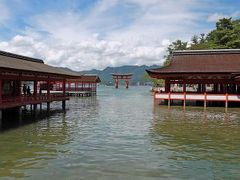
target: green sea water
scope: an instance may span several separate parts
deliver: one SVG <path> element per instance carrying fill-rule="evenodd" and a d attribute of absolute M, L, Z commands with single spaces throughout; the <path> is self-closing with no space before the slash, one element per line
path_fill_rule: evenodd
<path fill-rule="evenodd" d="M 121 86 L 119 90 L 112 87 L 99 87 L 98 97 L 82 98 L 72 98 L 67 104 L 68 109 L 66 113 L 57 112 L 46 118 L 13 128 L 5 129 L 0 132 L 0 179 L 31 179 L 35 180 L 48 179 L 54 179 L 58 180 L 65 179 L 73 180 L 84 179 L 92 180 L 97 179 L 101 180 L 116 179 L 152 180 L 163 179 L 240 179 L 240 108 L 229 109 L 228 113 L 224 113 L 224 108 L 209 108 L 204 112 L 203 107 L 187 107 L 185 111 L 180 107 L 173 107 L 169 109 L 164 106 L 155 105 L 149 91 L 150 87 L 131 87 L 127 90 Z M 60 108 L 61 104 L 55 104 L 53 108 Z"/>

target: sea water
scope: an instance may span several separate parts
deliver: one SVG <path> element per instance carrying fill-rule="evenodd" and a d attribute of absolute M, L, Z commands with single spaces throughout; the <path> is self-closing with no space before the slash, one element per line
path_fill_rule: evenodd
<path fill-rule="evenodd" d="M 94 180 L 123 179 L 151 180 L 166 179 L 240 179 L 240 108 L 229 109 L 228 113 L 224 113 L 224 108 L 209 108 L 205 111 L 200 107 L 187 107 L 185 111 L 180 107 L 173 107 L 169 108 L 155 104 L 149 91 L 151 87 L 131 87 L 127 89 L 121 86 L 118 90 L 111 87 L 99 87 L 97 96 L 84 98 L 74 97 L 67 102 L 68 109 L 66 113 L 60 112 L 53 113 L 50 117 L 46 117 L 39 120 L 12 128 L 1 130 L 0 135 L 0 179 L 54 179 L 58 180 L 65 179 L 75 180 L 82 179 Z M 61 104 L 56 103 L 52 108 L 60 108 Z"/>

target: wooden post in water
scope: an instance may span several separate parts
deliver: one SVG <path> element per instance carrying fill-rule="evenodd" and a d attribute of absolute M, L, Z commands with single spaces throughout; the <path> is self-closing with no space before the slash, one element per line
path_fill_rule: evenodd
<path fill-rule="evenodd" d="M 2 103 L 2 79 L 0 79 L 0 106 Z M 2 110 L 0 110 L 0 130 L 2 126 Z"/>
<path fill-rule="evenodd" d="M 63 83 L 63 95 L 65 98 L 66 94 L 66 81 L 64 78 Z M 63 100 L 62 103 L 62 110 L 65 111 L 66 109 L 66 100 Z M 77 86 L 76 88 L 77 84 L 75 81 L 75 92 L 76 90 Z"/>
<path fill-rule="evenodd" d="M 227 112 L 228 108 L 228 93 L 226 93 L 225 97 L 226 95 L 225 106 L 225 112 Z"/>
<path fill-rule="evenodd" d="M 207 104 L 207 95 L 205 91 L 204 96 L 204 110 L 206 110 Z"/>
<path fill-rule="evenodd" d="M 50 101 L 49 101 L 50 99 L 50 79 L 48 76 L 47 85 L 47 98 L 49 102 L 48 102 L 47 103 L 47 114 L 49 114 L 50 110 Z"/>
<path fill-rule="evenodd" d="M 184 80 L 183 85 L 184 98 L 183 105 L 185 111 L 186 105 L 186 82 Z"/>
<path fill-rule="evenodd" d="M 0 130 L 2 126 L 2 110 L 0 110 Z"/>
<path fill-rule="evenodd" d="M 49 114 L 50 110 L 50 102 L 47 102 L 47 114 Z"/>
<path fill-rule="evenodd" d="M 184 111 L 186 107 L 186 92 L 184 92 L 184 103 L 183 101 Z"/>
<path fill-rule="evenodd" d="M 22 118 L 23 116 L 22 107 L 19 107 L 18 110 L 18 120 L 19 124 L 22 124 Z"/>
<path fill-rule="evenodd" d="M 41 107 L 39 107 L 40 109 L 40 113 L 42 113 L 42 104 L 41 102 L 39 106 Z"/>
<path fill-rule="evenodd" d="M 31 103 L 30 106 L 30 110 L 32 116 L 33 110 L 32 104 Z"/>
<path fill-rule="evenodd" d="M 169 91 L 168 98 L 168 108 L 170 108 L 170 97 L 171 93 Z"/>
<path fill-rule="evenodd" d="M 38 117 L 37 116 L 37 104 L 34 104 L 33 107 L 34 118 Z"/>
<path fill-rule="evenodd" d="M 62 103 L 62 110 L 65 111 L 66 109 L 66 100 L 63 100 Z"/>

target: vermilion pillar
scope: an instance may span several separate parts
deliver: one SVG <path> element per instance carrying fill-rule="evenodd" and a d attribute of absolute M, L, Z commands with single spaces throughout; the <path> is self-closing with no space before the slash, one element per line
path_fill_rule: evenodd
<path fill-rule="evenodd" d="M 118 87 L 119 82 L 117 76 L 115 79 L 115 88 L 119 88 Z"/>
<path fill-rule="evenodd" d="M 63 80 L 63 96 L 66 96 L 66 80 Z M 63 100 L 62 103 L 62 108 L 65 112 L 66 106 L 66 100 Z M 75 89 L 76 87 L 76 82 L 75 84 Z"/>
<path fill-rule="evenodd" d="M 47 100 L 48 98 L 47 107 L 47 112 L 49 115 L 50 109 L 50 100 L 49 102 L 50 98 L 50 79 L 48 76 L 47 85 Z"/>
<path fill-rule="evenodd" d="M 126 87 L 128 90 L 129 86 L 129 82 L 128 79 L 125 80 Z"/>

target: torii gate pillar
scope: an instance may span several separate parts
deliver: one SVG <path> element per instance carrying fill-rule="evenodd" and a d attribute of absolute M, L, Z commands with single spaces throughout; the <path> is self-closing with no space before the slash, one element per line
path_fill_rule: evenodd
<path fill-rule="evenodd" d="M 127 78 L 125 81 L 126 89 L 130 88 L 129 87 L 129 82 Z"/>
<path fill-rule="evenodd" d="M 119 85 L 119 81 L 116 77 L 115 82 L 115 88 L 117 89 Z"/>

